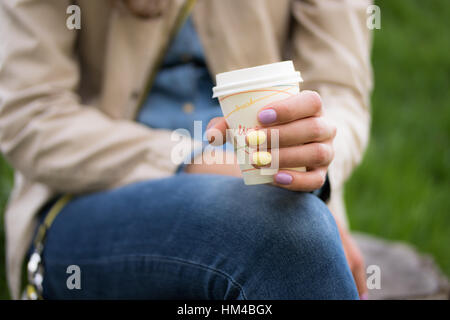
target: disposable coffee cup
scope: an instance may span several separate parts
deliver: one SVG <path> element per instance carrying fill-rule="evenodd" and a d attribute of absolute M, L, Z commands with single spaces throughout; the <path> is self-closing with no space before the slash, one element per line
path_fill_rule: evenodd
<path fill-rule="evenodd" d="M 299 93 L 299 84 L 302 80 L 300 72 L 296 71 L 291 60 L 254 67 L 236 70 L 228 72 L 222 73 L 216 75 L 216 87 L 213 88 L 213 98 L 218 98 L 223 114 L 227 122 L 228 126 L 232 131 L 234 147 L 238 155 L 243 155 L 238 157 L 239 164 L 245 184 L 249 185 L 269 183 L 273 182 L 273 176 L 278 172 L 278 168 L 256 168 L 251 164 L 250 157 L 252 151 L 245 143 L 245 136 L 249 130 L 253 130 L 261 127 L 257 119 L 257 113 L 262 108 L 273 102 L 284 99 Z M 305 171 L 305 168 L 289 168 L 294 170 Z"/>

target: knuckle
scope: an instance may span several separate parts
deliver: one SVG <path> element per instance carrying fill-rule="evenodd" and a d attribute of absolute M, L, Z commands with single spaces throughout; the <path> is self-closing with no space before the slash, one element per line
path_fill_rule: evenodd
<path fill-rule="evenodd" d="M 331 142 L 330 144 L 327 144 L 328 148 L 329 156 L 329 158 L 327 162 L 330 163 L 333 161 L 335 154 L 334 146 Z"/>
<path fill-rule="evenodd" d="M 325 179 L 325 175 L 320 172 L 318 172 L 315 179 L 314 180 L 312 187 L 314 189 L 318 189 L 322 187 L 325 183 L 326 177 Z"/>
<path fill-rule="evenodd" d="M 330 124 L 331 130 L 331 134 L 332 132 L 331 138 L 335 138 L 337 133 L 337 129 L 336 125 L 332 124 Z"/>
<path fill-rule="evenodd" d="M 316 165 L 321 165 L 325 164 L 329 161 L 331 157 L 331 153 L 330 148 L 326 145 L 321 143 L 317 143 L 315 146 L 313 159 Z"/>
<path fill-rule="evenodd" d="M 310 130 L 311 134 L 314 139 L 318 138 L 323 137 L 325 130 L 325 126 L 322 119 L 318 118 L 312 118 L 311 121 L 311 126 Z"/>
<path fill-rule="evenodd" d="M 314 91 L 307 91 L 306 93 L 311 107 L 315 113 L 319 113 L 322 109 L 322 101 L 321 97 L 318 92 Z"/>
<path fill-rule="evenodd" d="M 280 110 L 282 114 L 284 119 L 294 119 L 295 117 L 295 109 L 296 101 L 291 100 L 293 99 L 288 99 L 283 101 L 282 101 L 279 106 L 279 110 Z"/>

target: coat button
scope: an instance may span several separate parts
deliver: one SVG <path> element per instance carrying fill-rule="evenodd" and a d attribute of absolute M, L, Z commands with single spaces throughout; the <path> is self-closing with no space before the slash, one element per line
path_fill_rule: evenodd
<path fill-rule="evenodd" d="M 193 104 L 191 103 L 185 103 L 182 108 L 182 109 L 184 113 L 189 114 L 193 112 L 195 108 Z"/>

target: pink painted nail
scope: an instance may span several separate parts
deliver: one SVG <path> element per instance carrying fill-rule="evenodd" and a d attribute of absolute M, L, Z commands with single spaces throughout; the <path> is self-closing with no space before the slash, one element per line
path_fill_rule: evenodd
<path fill-rule="evenodd" d="M 276 182 L 283 185 L 287 185 L 291 184 L 293 179 L 292 176 L 286 173 L 280 172 L 282 173 L 277 173 L 274 178 Z"/>
<path fill-rule="evenodd" d="M 267 109 L 260 112 L 259 112 L 258 116 L 258 120 L 263 124 L 268 124 L 272 123 L 276 121 L 277 117 L 276 111 L 272 109 Z"/>

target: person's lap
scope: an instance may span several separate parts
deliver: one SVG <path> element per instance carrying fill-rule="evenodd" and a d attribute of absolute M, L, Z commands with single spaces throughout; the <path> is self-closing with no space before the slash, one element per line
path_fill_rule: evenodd
<path fill-rule="evenodd" d="M 147 299 L 357 299 L 357 293 L 350 270 L 347 265 L 334 220 L 323 202 L 315 196 L 307 193 L 297 193 L 267 185 L 245 186 L 241 179 L 216 175 L 198 175 L 181 174 L 168 178 L 137 183 L 113 190 L 80 196 L 67 204 L 55 220 L 48 233 L 44 253 L 45 274 L 44 279 L 44 298 L 124 298 Z M 66 281 L 69 276 L 66 272 L 68 265 L 79 265 L 81 272 L 81 289 L 67 289 Z"/>

